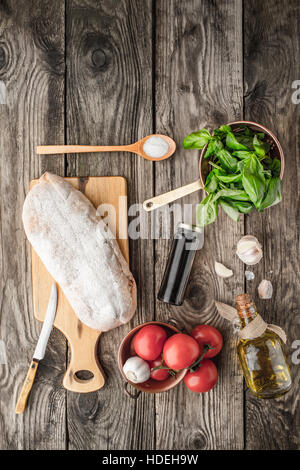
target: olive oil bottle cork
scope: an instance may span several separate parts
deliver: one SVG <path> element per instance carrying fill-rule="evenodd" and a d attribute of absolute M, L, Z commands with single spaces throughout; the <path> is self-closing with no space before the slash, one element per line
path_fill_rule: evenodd
<path fill-rule="evenodd" d="M 273 331 L 267 328 L 265 323 L 257 312 L 255 305 L 248 294 L 241 294 L 236 297 L 237 311 L 240 320 L 243 336 L 239 340 L 237 346 L 238 355 L 247 385 L 252 394 L 260 398 L 276 398 L 281 396 L 290 390 L 292 382 L 290 372 L 283 349 L 283 345 L 279 336 Z"/>

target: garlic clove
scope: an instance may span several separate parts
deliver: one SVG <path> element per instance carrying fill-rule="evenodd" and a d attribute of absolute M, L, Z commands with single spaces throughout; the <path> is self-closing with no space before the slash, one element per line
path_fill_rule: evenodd
<path fill-rule="evenodd" d="M 238 243 L 236 253 L 241 260 L 246 264 L 250 266 L 258 263 L 262 259 L 263 255 L 262 248 L 257 238 L 251 235 L 248 235 L 241 238 Z"/>
<path fill-rule="evenodd" d="M 263 299 L 270 299 L 272 296 L 273 292 L 273 288 L 272 284 L 269 280 L 265 280 L 265 279 L 261 281 L 258 287 L 258 293 L 260 298 Z"/>
<path fill-rule="evenodd" d="M 215 271 L 218 276 L 223 278 L 227 278 L 232 276 L 233 275 L 233 271 L 229 269 L 221 263 L 215 261 Z"/>
<path fill-rule="evenodd" d="M 246 270 L 245 272 L 245 276 L 246 280 L 251 281 L 249 280 L 254 280 L 255 276 L 255 275 L 252 271 Z"/>

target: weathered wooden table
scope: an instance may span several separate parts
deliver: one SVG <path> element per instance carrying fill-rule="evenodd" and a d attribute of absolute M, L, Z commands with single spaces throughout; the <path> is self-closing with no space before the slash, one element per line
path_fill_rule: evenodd
<path fill-rule="evenodd" d="M 216 314 L 214 298 L 233 304 L 235 295 L 247 289 L 253 295 L 261 278 L 271 278 L 275 292 L 272 301 L 256 302 L 266 320 L 284 326 L 289 338 L 288 353 L 291 358 L 293 340 L 300 339 L 299 322 L 299 160 L 300 103 L 295 81 L 300 79 L 299 42 L 300 4 L 298 0 L 281 1 L 239 0 L 212 1 L 208 0 L 0 0 L 0 107 L 1 261 L 0 338 L 7 351 L 7 365 L 0 365 L 0 448 L 5 449 L 292 449 L 299 447 L 299 365 L 293 364 L 294 389 L 283 398 L 269 401 L 256 400 L 245 389 L 235 353 L 235 344 L 230 326 Z M 282 203 L 260 215 L 255 213 L 236 224 L 222 214 L 214 225 L 207 227 L 204 249 L 197 255 L 183 307 L 174 308 L 155 301 L 170 244 L 163 238 L 130 241 L 131 266 L 138 285 L 138 311 L 130 324 L 105 334 L 100 341 L 102 362 L 108 377 L 106 386 L 99 392 L 85 395 L 68 393 L 61 385 L 68 355 L 68 345 L 58 330 L 52 333 L 45 360 L 41 364 L 26 413 L 16 417 L 14 408 L 41 326 L 32 316 L 30 250 L 22 227 L 21 212 L 30 179 L 40 176 L 46 169 L 67 176 L 121 175 L 127 177 L 130 205 L 197 179 L 199 152 L 183 150 L 182 141 L 185 135 L 204 126 L 211 128 L 241 117 L 263 123 L 276 133 L 285 150 L 286 165 Z M 220 377 L 217 387 L 205 395 L 192 394 L 182 384 L 167 394 L 141 396 L 136 402 L 123 394 L 121 377 L 116 364 L 117 349 L 122 338 L 133 326 L 150 319 L 167 319 L 170 315 L 190 329 L 195 324 L 209 322 L 221 329 L 226 344 L 217 361 Z M 177 141 L 178 149 L 173 159 L 154 164 L 129 154 L 96 154 L 44 157 L 35 155 L 35 145 L 61 143 L 96 144 L 129 143 L 154 132 L 169 134 Z M 245 285 L 244 266 L 233 253 L 238 239 L 245 233 L 256 235 L 263 244 L 264 259 L 255 269 L 256 279 Z M 235 277 L 228 280 L 217 279 L 213 267 L 215 259 L 234 269 Z M 196 193 L 180 202 L 198 203 L 200 196 Z"/>

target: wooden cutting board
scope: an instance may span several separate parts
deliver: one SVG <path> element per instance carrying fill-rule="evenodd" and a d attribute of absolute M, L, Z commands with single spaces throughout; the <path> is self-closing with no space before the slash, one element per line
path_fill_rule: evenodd
<path fill-rule="evenodd" d="M 68 340 L 71 351 L 71 357 L 63 381 L 63 386 L 68 390 L 80 393 L 92 392 L 101 388 L 105 382 L 105 377 L 98 358 L 97 347 L 101 332 L 92 329 L 82 323 L 75 314 L 58 284 L 58 306 L 54 326 L 60 330 Z M 89 177 L 87 178 L 65 178 L 65 180 L 84 193 L 97 209 L 99 205 L 108 204 L 114 206 L 116 217 L 111 217 L 109 225 L 115 231 L 122 254 L 129 263 L 128 225 L 127 208 L 127 185 L 124 177 Z M 32 248 L 32 275 L 34 315 L 37 320 L 44 321 L 53 280 L 38 256 Z M 92 378 L 84 380 L 76 375 L 79 371 L 89 371 L 93 374 Z M 104 218 L 113 211 L 108 212 L 108 208 L 104 207 L 101 214 Z M 30 189 L 39 181 L 34 179 L 30 184 Z"/>

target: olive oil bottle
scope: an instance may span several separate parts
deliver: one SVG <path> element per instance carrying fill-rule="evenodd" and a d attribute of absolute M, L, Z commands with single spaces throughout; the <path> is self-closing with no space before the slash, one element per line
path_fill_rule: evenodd
<path fill-rule="evenodd" d="M 283 349 L 281 340 L 277 334 L 272 331 L 267 329 L 262 335 L 253 339 L 240 339 L 237 346 L 237 351 L 247 385 L 252 394 L 259 398 L 277 398 L 289 391 L 291 387 L 291 377 L 290 372 Z M 237 309 L 242 328 L 249 324 L 258 314 L 255 306 L 248 294 L 241 294 L 236 297 Z"/>

